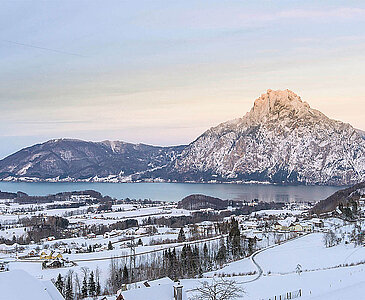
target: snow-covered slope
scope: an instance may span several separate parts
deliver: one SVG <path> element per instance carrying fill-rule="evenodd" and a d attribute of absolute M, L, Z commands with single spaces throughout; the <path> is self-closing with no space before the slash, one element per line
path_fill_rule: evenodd
<path fill-rule="evenodd" d="M 182 181 L 190 180 L 199 181 L 219 180 L 224 181 L 267 181 L 277 183 L 293 183 L 347 185 L 356 183 L 365 179 L 365 141 L 359 133 L 351 125 L 338 121 L 330 119 L 317 110 L 313 109 L 297 95 L 290 90 L 278 91 L 269 90 L 255 101 L 253 108 L 242 118 L 226 122 L 208 130 L 188 146 L 167 170 L 167 178 L 176 178 Z"/>
<path fill-rule="evenodd" d="M 160 168 L 173 160 L 176 155 L 180 153 L 184 146 L 166 147 L 159 147 L 142 144 L 134 144 L 117 141 L 92 142 L 70 139 L 55 139 L 23 149 L 7 157 L 0 161 L 0 179 L 5 180 L 33 180 L 68 181 L 79 180 L 102 181 L 116 181 L 133 180 L 133 176 L 137 176 L 141 173 Z"/>

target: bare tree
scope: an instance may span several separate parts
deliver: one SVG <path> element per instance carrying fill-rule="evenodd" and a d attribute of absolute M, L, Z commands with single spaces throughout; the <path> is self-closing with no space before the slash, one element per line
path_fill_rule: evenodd
<path fill-rule="evenodd" d="M 87 279 L 89 272 L 89 268 L 87 267 L 83 267 L 85 266 L 81 267 L 81 271 L 83 275 L 83 277 L 86 277 Z"/>
<path fill-rule="evenodd" d="M 336 245 L 337 243 L 338 245 L 338 240 L 336 234 L 331 230 L 330 230 L 324 234 L 323 239 L 324 243 L 326 247 L 331 247 Z"/>
<path fill-rule="evenodd" d="M 74 294 L 75 299 L 79 299 L 79 295 L 81 294 L 81 284 L 80 279 L 77 273 L 75 273 L 74 286 L 75 286 L 74 291 L 75 296 Z"/>
<path fill-rule="evenodd" d="M 193 290 L 194 294 L 189 300 L 231 300 L 236 299 L 242 297 L 244 293 L 244 289 L 240 287 L 238 283 L 233 280 L 229 280 L 222 278 L 218 278 L 214 277 L 210 283 L 206 281 L 200 283 L 200 286 Z"/>

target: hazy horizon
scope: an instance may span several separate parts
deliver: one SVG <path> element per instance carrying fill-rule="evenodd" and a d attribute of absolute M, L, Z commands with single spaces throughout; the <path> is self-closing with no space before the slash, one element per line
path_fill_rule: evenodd
<path fill-rule="evenodd" d="M 208 3 L 197 1 L 124 1 L 65 1 L 61 2 L 19 1 L 3 1 L 0 13 L 0 52 L 2 59 L 0 63 L 0 108 L 2 115 L 0 122 L 0 159 L 24 147 L 54 138 L 74 138 L 93 141 L 116 140 L 165 146 L 169 145 L 188 144 L 209 128 L 225 121 L 241 117 L 250 110 L 255 99 L 268 89 L 291 89 L 313 108 L 318 109 L 330 118 L 343 121 L 361 130 L 365 130 L 365 121 L 363 117 L 365 65 L 365 5 L 356 1 L 305 1 L 283 1 L 279 2 L 257 1 L 252 3 L 212 1 Z"/>

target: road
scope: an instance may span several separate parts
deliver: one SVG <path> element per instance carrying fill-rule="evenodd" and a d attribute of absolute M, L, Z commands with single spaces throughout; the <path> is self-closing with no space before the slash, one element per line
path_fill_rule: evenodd
<path fill-rule="evenodd" d="M 248 283 L 253 282 L 259 280 L 263 273 L 263 269 L 262 268 L 255 259 L 257 255 L 265 251 L 270 249 L 292 241 L 306 236 L 310 234 L 311 233 L 308 233 L 286 241 L 280 244 L 275 244 L 259 250 L 254 253 L 250 256 L 250 259 L 257 269 L 257 276 L 254 278 L 246 281 L 240 282 L 243 283 Z"/>

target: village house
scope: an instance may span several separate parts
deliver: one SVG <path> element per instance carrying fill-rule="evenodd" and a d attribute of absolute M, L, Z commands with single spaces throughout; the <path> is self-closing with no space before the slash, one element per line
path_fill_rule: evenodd
<path fill-rule="evenodd" d="M 287 218 L 283 220 L 279 220 L 275 222 L 273 226 L 274 230 L 281 231 L 289 231 L 291 226 L 294 226 L 294 222 L 296 222 L 296 218 L 294 217 L 287 217 Z"/>
<path fill-rule="evenodd" d="M 313 224 L 310 222 L 297 222 L 296 218 L 294 217 L 289 217 L 283 220 L 278 220 L 278 221 L 274 223 L 274 230 L 281 231 L 300 232 L 312 232 L 313 230 Z"/>
<path fill-rule="evenodd" d="M 169 278 L 165 277 L 160 279 L 149 281 L 140 282 L 129 286 L 132 289 L 125 291 L 119 290 L 117 293 L 117 300 L 147 300 L 145 299 L 154 300 L 187 300 L 187 298 L 183 286 L 178 283 L 176 283 Z"/>
<path fill-rule="evenodd" d="M 95 233 L 89 233 L 87 236 L 87 238 L 91 239 L 96 237 Z"/>
<path fill-rule="evenodd" d="M 118 236 L 119 234 L 116 230 L 112 230 L 112 231 L 104 233 L 104 238 L 112 238 Z"/>
<path fill-rule="evenodd" d="M 196 225 L 198 225 L 198 232 L 202 234 L 208 235 L 214 232 L 214 223 L 210 221 L 204 221 Z"/>
<path fill-rule="evenodd" d="M 47 249 L 45 249 L 40 252 L 40 259 L 50 260 L 53 259 L 61 259 L 63 258 L 61 253 L 57 251 L 56 252 L 52 252 L 54 251 Z"/>
<path fill-rule="evenodd" d="M 14 245 L 10 245 L 2 244 L 0 246 L 0 253 L 2 253 L 6 254 L 15 253 L 17 250 L 19 246 L 17 243 L 12 244 Z"/>
<path fill-rule="evenodd" d="M 313 231 L 313 227 L 312 225 L 308 223 L 303 222 L 301 223 L 296 223 L 292 224 L 289 228 L 290 231 L 299 232 L 311 232 Z"/>
<path fill-rule="evenodd" d="M 240 229 L 243 230 L 247 230 L 256 229 L 258 225 L 259 224 L 255 221 L 245 221 L 241 223 L 240 224 Z"/>
<path fill-rule="evenodd" d="M 324 223 L 323 220 L 322 220 L 318 218 L 314 218 L 309 221 L 314 225 L 314 228 L 322 228 L 324 227 Z"/>
<path fill-rule="evenodd" d="M 26 254 L 27 257 L 33 257 L 37 256 L 37 251 L 33 249 L 29 250 Z"/>
<path fill-rule="evenodd" d="M 40 255 L 40 259 L 51 259 L 52 257 L 52 251 L 48 249 L 43 249 L 42 251 L 41 249 Z"/>
<path fill-rule="evenodd" d="M 134 235 L 135 235 L 135 230 L 131 228 L 130 228 L 126 230 L 125 230 L 124 234 L 127 235 L 131 235 L 129 236 Z"/>

